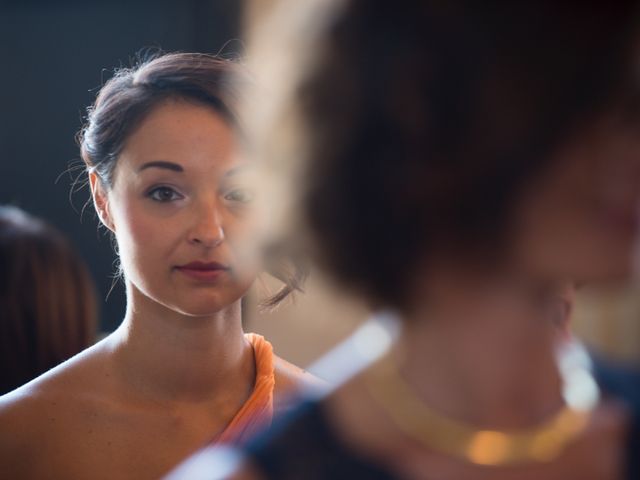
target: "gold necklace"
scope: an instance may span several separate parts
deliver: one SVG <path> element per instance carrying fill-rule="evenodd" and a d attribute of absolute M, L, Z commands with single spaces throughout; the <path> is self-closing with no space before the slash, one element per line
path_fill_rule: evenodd
<path fill-rule="evenodd" d="M 413 388 L 399 375 L 398 370 L 388 354 L 364 376 L 372 396 L 386 412 L 396 426 L 406 434 L 430 449 L 477 465 L 490 466 L 507 466 L 531 463 L 549 462 L 559 456 L 570 443 L 583 433 L 589 422 L 593 410 L 599 401 L 599 390 L 590 372 L 590 360 L 582 346 L 575 342 L 565 347 L 558 357 L 558 366 L 564 382 L 563 395 L 565 406 L 549 420 L 533 428 L 516 431 L 503 431 L 479 429 L 438 413 L 423 402 L 414 392 Z"/>

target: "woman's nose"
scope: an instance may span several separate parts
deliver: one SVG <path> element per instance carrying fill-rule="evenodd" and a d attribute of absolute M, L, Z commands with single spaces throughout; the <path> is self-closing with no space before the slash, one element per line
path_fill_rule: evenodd
<path fill-rule="evenodd" d="M 224 241 L 225 237 L 222 220 L 222 216 L 217 205 L 213 202 L 209 202 L 209 204 L 201 205 L 195 213 L 194 224 L 189 234 L 189 242 L 193 244 L 201 245 L 209 248 L 216 247 Z"/>

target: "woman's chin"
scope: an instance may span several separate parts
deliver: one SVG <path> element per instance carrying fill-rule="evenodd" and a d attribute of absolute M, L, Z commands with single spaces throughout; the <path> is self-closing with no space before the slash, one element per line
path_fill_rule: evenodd
<path fill-rule="evenodd" d="M 209 317 L 214 316 L 225 310 L 236 308 L 240 309 L 240 301 L 243 295 L 239 291 L 232 295 L 208 295 L 198 296 L 188 299 L 184 298 L 177 302 L 174 309 L 185 316 L 192 317 Z"/>
<path fill-rule="evenodd" d="M 176 306 L 175 310 L 186 317 L 201 318 L 205 318 L 217 315 L 217 314 L 231 306 L 228 304 L 208 303 L 206 304 L 193 304 Z"/>

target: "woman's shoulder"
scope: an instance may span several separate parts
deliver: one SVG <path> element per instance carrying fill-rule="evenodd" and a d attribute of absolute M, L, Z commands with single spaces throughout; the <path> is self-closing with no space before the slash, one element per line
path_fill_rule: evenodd
<path fill-rule="evenodd" d="M 97 345 L 82 352 L 11 392 L 0 397 L 0 422 L 4 426 L 0 431 L 0 437 L 11 435 L 15 438 L 24 435 L 29 436 L 31 431 L 35 428 L 41 431 L 43 422 L 52 421 L 56 413 L 73 408 L 74 401 L 92 390 L 91 385 L 99 385 L 97 373 L 100 367 L 101 346 Z"/>
<path fill-rule="evenodd" d="M 274 355 L 274 375 L 275 379 L 274 394 L 274 409 L 278 412 L 288 411 L 297 405 L 301 396 L 305 397 L 316 394 L 316 392 L 328 389 L 328 384 L 323 380 L 300 367 L 279 357 Z"/>
<path fill-rule="evenodd" d="M 82 351 L 8 394 L 7 399 L 39 398 L 60 391 L 68 392 L 75 388 L 87 388 L 89 384 L 97 384 L 97 377 L 108 368 L 107 358 L 109 357 L 109 348 L 107 338 Z"/>
<path fill-rule="evenodd" d="M 42 428 L 45 419 L 43 415 L 46 405 L 29 389 L 21 388 L 0 397 L 0 449 L 0 463 L 3 467 L 3 473 L 13 478 L 29 478 L 32 464 L 36 461 L 36 452 L 39 442 L 35 441 L 35 437 Z"/>
<path fill-rule="evenodd" d="M 274 410 L 278 415 L 288 410 L 297 404 L 300 396 L 308 393 L 326 389 L 327 384 L 322 380 L 296 365 L 276 355 L 270 342 L 261 335 L 254 333 L 246 333 L 245 337 L 253 348 L 256 362 L 256 374 L 270 384 L 272 389 Z"/>
<path fill-rule="evenodd" d="M 6 474 L 10 474 L 12 478 L 31 478 L 39 457 L 38 451 L 45 449 L 51 437 L 57 430 L 55 424 L 65 420 L 63 413 L 69 406 L 71 402 L 66 401 L 62 393 L 69 382 L 62 366 L 40 376 L 15 390 L 0 397 L 0 461 Z"/>
<path fill-rule="evenodd" d="M 31 478 L 43 460 L 55 446 L 70 439 L 77 434 L 79 419 L 90 416 L 100 404 L 99 400 L 104 389 L 104 378 L 103 371 L 106 357 L 103 345 L 97 344 L 66 361 L 15 390 L 0 397 L 0 462 L 3 466 L 3 472 L 8 474 L 11 478 Z"/>
<path fill-rule="evenodd" d="M 276 388 L 288 389 L 297 387 L 314 389 L 315 388 L 323 388 L 327 386 L 326 382 L 302 368 L 280 357 L 274 355 L 274 373 L 276 381 Z"/>

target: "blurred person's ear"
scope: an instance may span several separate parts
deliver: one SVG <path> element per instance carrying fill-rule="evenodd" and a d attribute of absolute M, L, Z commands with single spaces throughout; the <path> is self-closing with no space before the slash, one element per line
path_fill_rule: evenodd
<path fill-rule="evenodd" d="M 575 293 L 576 286 L 572 283 L 568 283 L 559 290 L 552 303 L 552 319 L 554 324 L 558 329 L 561 340 L 568 340 L 572 338 L 571 329 L 571 319 L 575 304 Z"/>
<path fill-rule="evenodd" d="M 109 209 L 108 196 L 97 174 L 90 171 L 89 176 L 90 185 L 94 206 L 102 224 L 110 230 L 115 233 L 115 229 L 111 217 Z"/>

